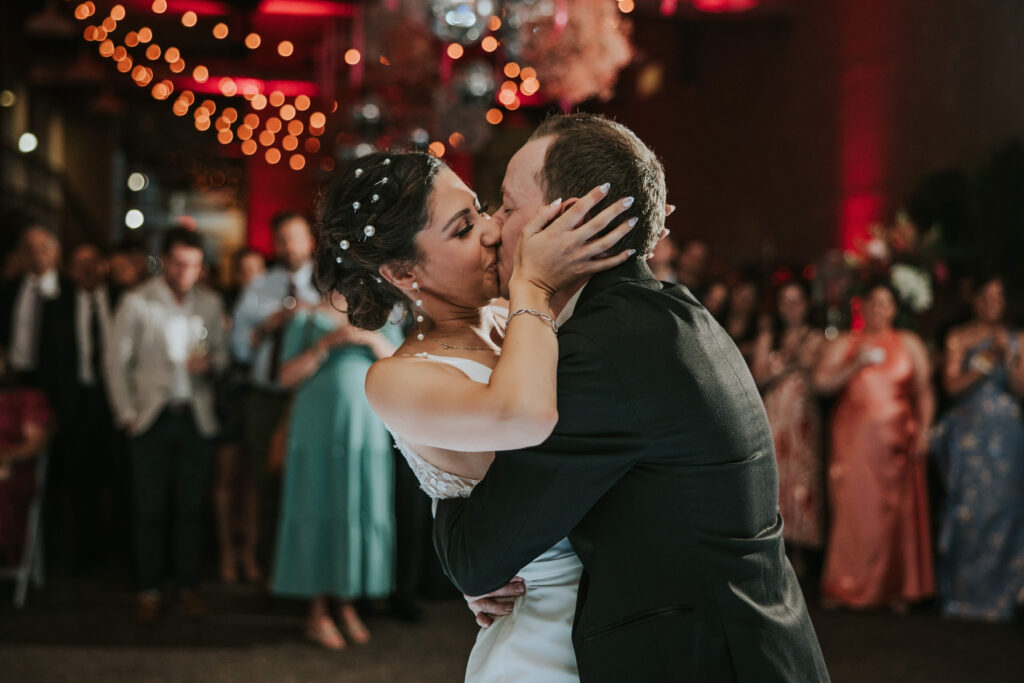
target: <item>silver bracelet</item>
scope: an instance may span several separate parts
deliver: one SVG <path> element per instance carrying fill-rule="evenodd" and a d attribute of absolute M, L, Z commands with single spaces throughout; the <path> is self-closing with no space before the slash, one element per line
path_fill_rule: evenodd
<path fill-rule="evenodd" d="M 531 315 L 539 319 L 544 321 L 550 325 L 553 331 L 557 334 L 558 328 L 554 319 L 549 315 L 532 309 L 520 308 L 511 313 L 506 320 L 506 327 L 510 324 L 513 319 L 518 316 L 524 314 Z"/>

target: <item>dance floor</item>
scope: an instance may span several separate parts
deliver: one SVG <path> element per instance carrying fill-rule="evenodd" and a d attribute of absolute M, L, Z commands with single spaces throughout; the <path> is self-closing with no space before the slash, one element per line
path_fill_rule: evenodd
<path fill-rule="evenodd" d="M 251 589 L 211 585 L 204 589 L 212 611 L 208 617 L 195 621 L 171 611 L 153 627 L 139 627 L 132 618 L 133 596 L 109 580 L 56 580 L 42 593 L 31 592 L 27 607 L 19 613 L 10 606 L 8 584 L 2 584 L 4 602 L 0 606 L 0 679 L 6 682 L 71 681 L 82 683 L 117 681 L 144 682 L 198 681 L 251 683 L 322 682 L 445 682 L 461 680 L 463 664 L 472 644 L 475 627 L 463 604 L 457 601 L 426 602 L 423 622 L 411 625 L 391 619 L 382 613 L 367 617 L 374 638 L 369 645 L 329 653 L 301 641 L 302 608 L 299 603 L 267 600 Z M 888 614 L 858 614 L 813 610 L 813 617 L 833 679 L 836 683 L 937 682 L 1005 683 L 1024 680 L 1024 626 L 998 626 L 944 621 L 928 609 L 900 617 Z"/>

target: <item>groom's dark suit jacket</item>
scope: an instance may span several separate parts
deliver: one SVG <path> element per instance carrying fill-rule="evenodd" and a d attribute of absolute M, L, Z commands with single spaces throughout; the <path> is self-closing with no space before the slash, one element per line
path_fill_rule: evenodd
<path fill-rule="evenodd" d="M 632 261 L 593 277 L 583 291 L 572 317 L 559 329 L 558 426 L 547 441 L 534 448 L 498 453 L 491 469 L 469 498 L 439 502 L 434 528 L 435 544 L 447 573 L 464 593 L 477 596 L 495 590 L 559 539 L 568 536 L 584 567 L 572 637 L 582 682 L 599 681 L 826 681 L 828 674 L 797 582 L 784 554 L 773 441 L 761 399 L 741 355 L 726 333 L 685 287 L 658 282 L 643 262 Z"/>

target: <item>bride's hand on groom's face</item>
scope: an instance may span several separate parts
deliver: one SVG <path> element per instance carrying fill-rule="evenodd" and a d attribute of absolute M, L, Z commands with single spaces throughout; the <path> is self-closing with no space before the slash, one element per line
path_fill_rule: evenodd
<path fill-rule="evenodd" d="M 510 583 L 503 587 L 486 595 L 474 597 L 463 595 L 469 608 L 473 613 L 477 624 L 482 628 L 487 628 L 493 624 L 496 619 L 509 614 L 513 611 L 515 600 L 526 593 L 525 581 L 519 577 L 514 577 Z"/>
<path fill-rule="evenodd" d="M 566 286 L 594 273 L 616 266 L 631 257 L 635 252 L 628 250 L 609 255 L 609 251 L 636 225 L 636 218 L 625 220 L 602 236 L 596 237 L 634 204 L 631 197 L 614 202 L 588 221 L 583 222 L 588 212 L 608 195 L 609 187 L 605 185 L 594 189 L 563 210 L 560 200 L 542 208 L 524 228 L 516 254 L 513 279 L 522 279 L 547 292 L 549 296 Z"/>

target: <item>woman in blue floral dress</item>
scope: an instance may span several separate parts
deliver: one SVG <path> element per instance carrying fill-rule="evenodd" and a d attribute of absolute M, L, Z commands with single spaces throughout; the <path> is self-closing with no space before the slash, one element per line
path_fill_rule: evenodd
<path fill-rule="evenodd" d="M 979 287 L 974 296 L 975 319 L 951 332 L 947 341 L 944 386 L 956 402 L 937 427 L 933 445 L 948 493 L 942 515 L 939 545 L 939 587 L 944 615 L 991 621 L 1011 621 L 1017 604 L 1024 600 L 1024 431 L 1020 397 L 1024 390 L 1024 364 L 1021 360 L 1022 336 L 1009 330 L 1003 322 L 1005 299 L 1001 280 L 990 279 Z"/>

